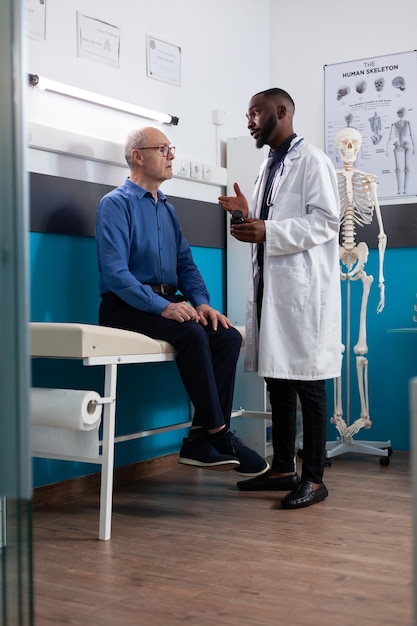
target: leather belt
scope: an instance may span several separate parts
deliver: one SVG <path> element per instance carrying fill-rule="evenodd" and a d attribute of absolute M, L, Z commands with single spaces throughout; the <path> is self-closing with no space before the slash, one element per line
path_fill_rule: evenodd
<path fill-rule="evenodd" d="M 177 288 L 170 285 L 164 284 L 149 284 L 148 286 L 156 293 L 160 295 L 175 295 L 177 291 Z"/>

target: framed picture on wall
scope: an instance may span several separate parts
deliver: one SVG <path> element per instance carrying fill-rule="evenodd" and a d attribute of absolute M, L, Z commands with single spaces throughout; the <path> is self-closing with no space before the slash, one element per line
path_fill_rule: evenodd
<path fill-rule="evenodd" d="M 46 0 L 25 0 L 24 5 L 24 11 L 26 27 L 26 33 L 28 37 L 41 41 L 45 41 L 46 15 Z"/>
<path fill-rule="evenodd" d="M 83 14 L 77 11 L 77 46 L 78 56 L 118 68 L 119 67 L 120 45 L 120 33 L 119 28 L 101 20 Z"/>
<path fill-rule="evenodd" d="M 417 197 L 417 51 L 414 51 L 368 58 L 324 66 L 325 102 L 325 150 L 337 168 L 341 168 L 341 161 L 335 143 L 335 134 L 344 127 L 356 128 L 362 136 L 362 149 L 356 160 L 356 168 L 378 175 L 378 198 L 401 199 Z"/>
<path fill-rule="evenodd" d="M 154 79 L 169 83 L 176 86 L 181 86 L 181 47 L 168 43 L 147 35 L 146 38 L 146 50 L 147 76 Z"/>

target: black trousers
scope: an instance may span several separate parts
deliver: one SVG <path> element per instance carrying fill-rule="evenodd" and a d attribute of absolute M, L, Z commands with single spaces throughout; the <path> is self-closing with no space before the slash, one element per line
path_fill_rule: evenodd
<path fill-rule="evenodd" d="M 230 425 L 237 360 L 239 356 L 242 339 L 241 334 L 234 328 L 226 329 L 219 324 L 217 331 L 213 330 L 209 322 L 208 327 L 194 321 L 180 323 L 157 315 L 141 311 L 129 305 L 114 294 L 110 292 L 102 295 L 99 313 L 99 325 L 113 327 L 138 332 L 155 339 L 165 340 L 173 345 L 176 351 L 176 363 L 185 388 L 194 407 L 193 425 L 202 427 L 207 430 L 216 428 L 225 424 Z M 166 296 L 167 301 L 185 300 L 177 296 Z"/>
<path fill-rule="evenodd" d="M 272 469 L 281 472 L 294 472 L 295 466 L 296 419 L 297 401 L 297 395 L 301 405 L 303 421 L 303 457 L 301 479 L 317 483 L 322 482 L 326 456 L 327 412 L 325 381 L 298 381 L 266 378 L 267 388 L 269 392 L 272 411 L 272 434 L 273 454 Z"/>

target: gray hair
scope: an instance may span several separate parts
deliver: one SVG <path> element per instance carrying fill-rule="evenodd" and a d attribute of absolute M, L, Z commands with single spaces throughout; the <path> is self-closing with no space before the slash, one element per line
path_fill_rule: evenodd
<path fill-rule="evenodd" d="M 133 163 L 131 156 L 131 154 L 134 149 L 138 149 L 145 146 L 147 142 L 146 140 L 146 136 L 142 129 L 136 129 L 131 131 L 127 137 L 124 150 L 126 162 L 130 168 Z"/>

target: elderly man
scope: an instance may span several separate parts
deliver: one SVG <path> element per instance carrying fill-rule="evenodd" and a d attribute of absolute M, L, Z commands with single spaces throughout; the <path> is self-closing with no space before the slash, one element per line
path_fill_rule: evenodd
<path fill-rule="evenodd" d="M 99 315 L 99 324 L 135 331 L 171 343 L 176 349 L 176 362 L 183 382 L 195 410 L 190 431 L 180 450 L 179 462 L 190 466 L 218 470 L 234 469 L 243 476 L 258 476 L 270 469 L 268 463 L 254 451 L 247 447 L 229 430 L 236 366 L 241 344 L 241 336 L 225 315 L 210 306 L 207 288 L 195 263 L 189 246 L 183 235 L 175 210 L 159 188 L 162 182 L 172 177 L 172 165 L 175 150 L 164 133 L 152 126 L 132 131 L 125 144 L 125 157 L 130 169 L 130 175 L 123 184 L 103 197 L 97 211 L 96 233 L 101 301 Z"/>

